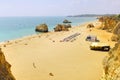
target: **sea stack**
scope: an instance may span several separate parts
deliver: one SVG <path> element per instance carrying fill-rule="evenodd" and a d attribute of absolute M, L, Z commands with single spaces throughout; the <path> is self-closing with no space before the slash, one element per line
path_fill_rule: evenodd
<path fill-rule="evenodd" d="M 72 22 L 66 19 L 62 22 L 65 23 L 72 23 Z"/>
<path fill-rule="evenodd" d="M 67 28 L 71 28 L 72 27 L 71 24 L 65 24 L 63 25 Z"/>
<path fill-rule="evenodd" d="M 55 32 L 64 31 L 69 31 L 67 27 L 66 26 L 61 24 L 57 24 L 57 25 L 54 29 Z"/>
<path fill-rule="evenodd" d="M 47 24 L 41 24 L 37 26 L 36 27 L 35 31 L 38 32 L 48 32 L 48 28 Z"/>

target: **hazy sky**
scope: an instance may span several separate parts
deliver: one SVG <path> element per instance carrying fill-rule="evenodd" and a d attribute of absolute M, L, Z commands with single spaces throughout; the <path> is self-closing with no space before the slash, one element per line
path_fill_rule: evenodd
<path fill-rule="evenodd" d="M 120 13 L 120 0 L 0 0 L 0 16 L 62 16 L 69 15 L 86 14 L 102 14 L 100 13 L 105 14 Z"/>

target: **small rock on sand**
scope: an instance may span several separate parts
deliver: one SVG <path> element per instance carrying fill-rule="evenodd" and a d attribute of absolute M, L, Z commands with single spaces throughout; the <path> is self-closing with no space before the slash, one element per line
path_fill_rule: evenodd
<path fill-rule="evenodd" d="M 55 40 L 52 41 L 55 42 Z"/>
<path fill-rule="evenodd" d="M 26 42 L 24 45 L 28 45 Z"/>
<path fill-rule="evenodd" d="M 49 73 L 50 76 L 54 76 L 53 73 Z"/>
<path fill-rule="evenodd" d="M 6 47 L 6 45 L 3 46 Z"/>

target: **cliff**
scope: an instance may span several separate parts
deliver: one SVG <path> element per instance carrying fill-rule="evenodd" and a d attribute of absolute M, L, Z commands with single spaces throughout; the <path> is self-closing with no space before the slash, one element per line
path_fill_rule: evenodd
<path fill-rule="evenodd" d="M 3 53 L 1 50 L 1 47 L 0 49 L 0 80 L 15 80 L 15 79 L 11 73 L 10 67 L 12 66 L 7 62 Z"/>
<path fill-rule="evenodd" d="M 102 76 L 102 80 L 120 80 L 120 40 L 115 46 L 109 53 L 108 56 L 105 57 L 103 61 L 104 73 L 103 78 Z"/>
<path fill-rule="evenodd" d="M 119 41 L 114 45 L 116 46 L 112 49 L 110 51 L 108 54 L 109 55 L 105 57 L 103 61 L 104 74 L 102 78 L 102 80 L 120 80 L 120 35 L 119 37 L 120 33 L 120 22 L 114 27 L 113 31 L 113 35 L 115 35 L 111 37 L 114 37 L 114 41 L 116 38 L 116 41 Z"/>
<path fill-rule="evenodd" d="M 119 21 L 115 27 L 114 27 L 113 31 L 113 35 L 111 39 L 113 41 L 118 41 L 120 36 L 120 23 Z"/>
<path fill-rule="evenodd" d="M 100 18 L 99 21 L 100 21 L 104 24 L 102 24 L 102 28 L 104 28 L 104 29 L 113 33 L 113 36 L 111 38 L 112 41 L 117 41 L 117 43 L 116 43 L 114 48 L 109 51 L 108 55 L 104 58 L 103 63 L 104 73 L 101 79 L 102 80 L 120 80 L 120 15 L 116 15 L 118 16 L 108 16 L 110 17 L 106 16 L 108 17 L 105 16 Z"/>

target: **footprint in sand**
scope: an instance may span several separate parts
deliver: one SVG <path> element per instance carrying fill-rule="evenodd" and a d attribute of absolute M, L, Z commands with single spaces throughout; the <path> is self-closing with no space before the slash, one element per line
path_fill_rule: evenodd
<path fill-rule="evenodd" d="M 28 45 L 26 42 L 24 45 Z"/>
<path fill-rule="evenodd" d="M 34 62 L 33 63 L 33 67 L 36 68 L 36 66 Z"/>

